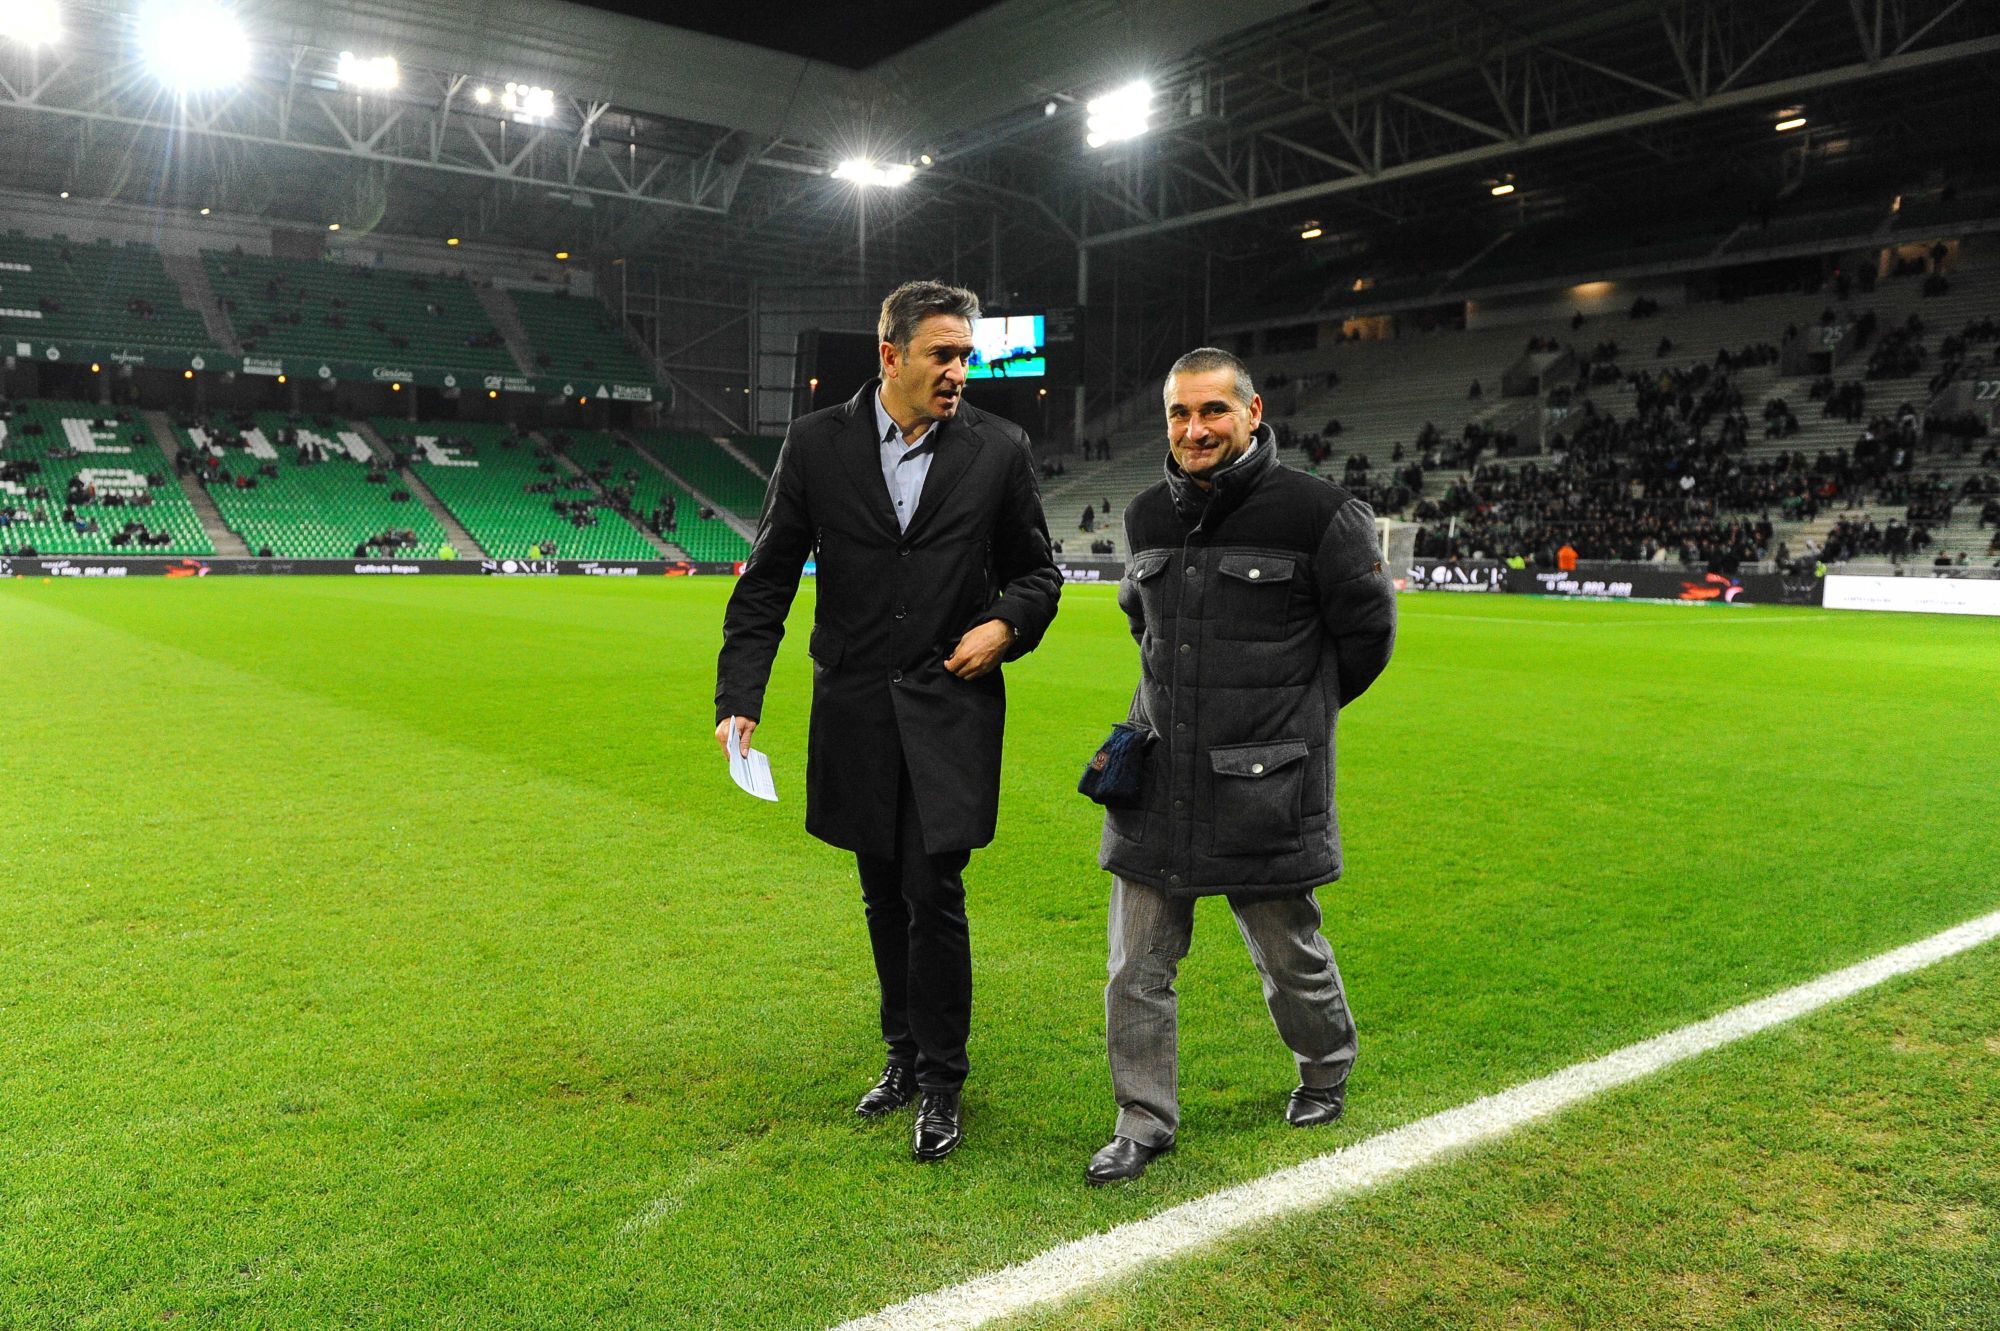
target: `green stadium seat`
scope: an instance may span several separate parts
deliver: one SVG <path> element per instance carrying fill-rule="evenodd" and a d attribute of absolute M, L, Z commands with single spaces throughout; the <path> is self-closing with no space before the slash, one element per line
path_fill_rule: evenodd
<path fill-rule="evenodd" d="M 718 505 L 754 523 L 761 513 L 766 482 L 707 436 L 661 429 L 639 431 L 639 440 L 674 473 Z"/>
<path fill-rule="evenodd" d="M 29 401 L 15 404 L 0 438 L 0 467 L 9 478 L 0 481 L 0 509 L 8 518 L 0 528 L 0 551 L 16 552 L 26 546 L 43 555 L 211 555 L 216 552 L 190 500 L 144 422 L 128 411 L 129 420 L 116 419 L 116 408 L 76 401 Z M 96 489 L 96 501 L 74 505 L 74 521 L 62 518 L 72 477 Z M 114 543 L 128 522 L 170 537 L 164 544 Z"/>
<path fill-rule="evenodd" d="M 417 423 L 380 418 L 373 424 L 392 448 L 412 454 L 412 470 L 490 556 L 502 558 L 559 557 L 569 559 L 659 559 L 659 552 L 584 479 L 544 452 L 539 444 L 504 425 L 476 423 Z M 582 526 L 555 510 L 556 502 L 585 504 L 590 521 Z"/>
<path fill-rule="evenodd" d="M 393 366 L 447 368 L 467 372 L 514 375 L 520 372 L 469 283 L 463 278 L 333 262 L 283 260 L 229 253 L 203 252 L 210 282 L 247 354 Z"/>
<path fill-rule="evenodd" d="M 214 351 L 200 314 L 184 305 L 179 290 L 152 246 L 68 243 L 60 236 L 45 240 L 12 233 L 0 238 L 0 335 L 11 354 L 15 341 L 135 350 Z"/>
<path fill-rule="evenodd" d="M 748 557 L 750 544 L 720 517 L 701 517 L 699 502 L 618 437 L 601 431 L 571 430 L 552 436 L 562 451 L 587 472 L 598 477 L 607 488 L 628 487 L 632 490 L 631 509 L 643 521 L 665 508 L 669 497 L 674 501 L 674 525 L 661 536 L 681 548 L 692 559 L 704 562 L 738 562 Z"/>
<path fill-rule="evenodd" d="M 404 488 L 402 478 L 379 463 L 363 437 L 346 421 L 263 412 L 211 423 L 175 423 L 177 438 L 192 458 L 217 457 L 215 465 L 201 468 L 211 478 L 207 490 L 226 523 L 256 553 L 268 548 L 275 558 L 348 559 L 363 545 L 386 556 L 438 558 L 450 544 L 437 519 L 414 496 L 397 501 L 390 496 Z M 408 533 L 408 541 L 390 545 L 378 540 L 388 533 Z M 324 456 L 318 461 L 304 462 L 309 448 Z M 237 479 L 255 483 L 244 488 Z M 371 472 L 383 478 L 371 483 Z"/>

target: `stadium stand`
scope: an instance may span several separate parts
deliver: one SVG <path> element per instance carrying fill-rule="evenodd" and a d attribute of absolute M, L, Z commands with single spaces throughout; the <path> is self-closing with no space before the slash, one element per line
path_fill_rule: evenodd
<path fill-rule="evenodd" d="M 578 378 L 581 392 L 594 392 L 597 383 L 581 387 L 581 379 L 647 385 L 655 383 L 654 370 L 631 349 L 606 307 L 594 299 L 566 294 L 515 290 L 509 292 L 534 348 L 535 373 Z"/>
<path fill-rule="evenodd" d="M 1903 528 L 1897 558 L 1942 548 L 1991 563 L 1978 515 L 1994 465 L 1975 461 L 1991 441 L 1923 426 L 1929 405 L 1948 381 L 1939 364 L 1977 360 L 1986 341 L 1966 337 L 2000 314 L 2000 262 L 1977 248 L 1943 288 L 1919 273 L 1885 279 L 1871 290 L 1817 291 L 1595 315 L 1578 326 L 1559 312 L 1541 320 L 1332 346 L 1254 358 L 1251 366 L 1288 463 L 1326 475 L 1368 498 L 1383 516 L 1400 515 L 1427 522 L 1429 551 L 1548 557 L 1566 535 L 1585 558 L 1645 550 L 1644 539 L 1594 550 L 1580 525 L 1551 540 L 1503 541 L 1485 515 L 1593 468 L 1626 487 L 1592 490 L 1600 521 L 1615 506 L 1635 523 L 1647 508 L 1630 491 L 1693 471 L 1709 522 L 1672 529 L 1696 537 L 1696 559 L 1730 562 L 1819 555 L 1884 557 L 1891 523 Z M 1103 542 L 1123 555 L 1122 512 L 1130 497 L 1160 477 L 1165 427 L 1150 421 L 1111 433 L 1111 461 L 1045 460 L 1043 494 L 1052 534 L 1072 558 Z M 1861 325 L 1872 312 L 1875 334 L 1868 344 L 1840 351 L 1832 374 L 1784 373 L 1780 363 L 1788 329 L 1810 342 L 1828 314 L 1836 326 Z M 1666 427 L 1685 427 L 1678 394 L 1690 388 L 1696 399 L 1720 382 L 1701 417 L 1704 448 L 1717 447 L 1723 418 L 1743 413 L 1725 448 L 1708 456 L 1660 445 Z M 1863 413 L 1854 419 L 1821 414 L 1822 378 L 1860 383 Z M 1503 397 L 1503 379 L 1523 366 L 1543 375 L 1540 393 Z M 1643 431 L 1634 424 L 1665 376 L 1675 401 Z M 1781 400 L 1799 422 L 1796 433 L 1767 435 L 1766 406 Z M 1888 450 L 1857 462 L 1854 446 L 1870 428 Z M 1561 442 L 1572 468 L 1556 472 L 1544 450 Z M 1084 505 L 1094 507 L 1091 533 L 1080 530 Z M 1729 352 L 1727 371 L 1716 379 L 1720 352 Z M 1577 448 L 1578 426 L 1587 422 L 1590 436 Z M 1923 331 L 1904 336 L 1914 314 Z"/>
<path fill-rule="evenodd" d="M 715 504 L 753 523 L 761 512 L 766 480 L 758 475 L 711 437 L 686 432 L 655 429 L 637 432 L 640 442 L 670 471 Z"/>
<path fill-rule="evenodd" d="M 246 354 L 257 356 L 291 356 L 401 367 L 417 365 L 516 375 L 521 371 L 464 278 L 338 263 L 287 260 L 212 251 L 202 255 L 209 279 Z"/>
<path fill-rule="evenodd" d="M 573 474 L 554 457 L 552 449 L 503 425 L 470 423 L 428 424 L 377 418 L 372 425 L 395 453 L 399 466 L 406 463 L 487 553 L 497 558 L 653 559 L 659 554 L 583 477 Z"/>
<path fill-rule="evenodd" d="M 636 521 L 696 561 L 734 562 L 747 558 L 750 544 L 721 518 L 703 514 L 701 504 L 628 441 L 602 431 L 572 430 L 551 435 L 551 441 L 606 490 L 615 507 L 622 503 Z"/>
<path fill-rule="evenodd" d="M 202 419 L 183 417 L 173 422 L 191 473 L 204 485 L 228 527 L 242 537 L 252 553 L 284 558 L 337 559 L 400 555 L 404 557 L 455 557 L 443 528 L 346 421 L 263 412 Z"/>
<path fill-rule="evenodd" d="M 27 401 L 0 406 L 0 553 L 198 555 L 214 554 L 214 547 L 160 449 L 135 413 L 74 401 Z"/>
<path fill-rule="evenodd" d="M 762 436 L 733 436 L 730 441 L 736 449 L 751 460 L 763 473 L 767 479 L 776 469 L 778 455 L 783 443 L 782 437 Z"/>
<path fill-rule="evenodd" d="M 163 266 L 158 252 L 149 245 L 72 242 L 63 237 L 31 238 L 16 230 L 0 237 L 0 334 L 12 339 L 136 350 L 155 348 L 194 352 L 213 350 L 200 314 L 185 307 L 180 291 Z"/>

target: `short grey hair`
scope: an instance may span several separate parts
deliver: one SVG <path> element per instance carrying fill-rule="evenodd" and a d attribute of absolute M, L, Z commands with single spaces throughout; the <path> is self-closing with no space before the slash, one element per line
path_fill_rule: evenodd
<path fill-rule="evenodd" d="M 882 304 L 878 321 L 878 339 L 903 350 L 908 347 L 918 327 L 926 318 L 941 314 L 964 318 L 970 323 L 982 314 L 979 299 L 973 291 L 936 281 L 920 280 L 905 283 L 890 294 Z"/>
<path fill-rule="evenodd" d="M 1186 353 L 1174 362 L 1163 382 L 1163 404 L 1170 408 L 1174 378 L 1184 374 L 1201 374 L 1227 370 L 1233 377 L 1233 387 L 1240 406 L 1247 407 L 1256 395 L 1250 372 L 1242 360 L 1228 351 L 1213 347 L 1201 347 Z"/>

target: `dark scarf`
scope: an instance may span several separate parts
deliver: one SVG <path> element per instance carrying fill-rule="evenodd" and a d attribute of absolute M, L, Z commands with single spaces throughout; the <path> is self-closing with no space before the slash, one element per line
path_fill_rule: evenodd
<path fill-rule="evenodd" d="M 1210 513 L 1219 516 L 1234 507 L 1277 465 L 1275 436 L 1268 423 L 1260 423 L 1246 452 L 1226 465 L 1209 473 L 1210 487 L 1204 488 L 1182 470 L 1169 451 L 1165 461 L 1165 475 L 1177 515 L 1185 522 L 1199 525 Z"/>

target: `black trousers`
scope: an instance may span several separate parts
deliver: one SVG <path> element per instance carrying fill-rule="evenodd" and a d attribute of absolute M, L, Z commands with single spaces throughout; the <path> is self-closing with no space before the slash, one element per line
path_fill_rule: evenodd
<path fill-rule="evenodd" d="M 963 1084 L 969 1067 L 966 1051 L 971 1005 L 971 964 L 962 872 L 969 861 L 969 850 L 927 854 L 907 766 L 900 779 L 896 816 L 896 853 L 889 857 L 857 854 L 864 906 L 880 994 L 880 1020 L 889 1062 L 913 1069 L 921 1089 L 955 1091 Z"/>

